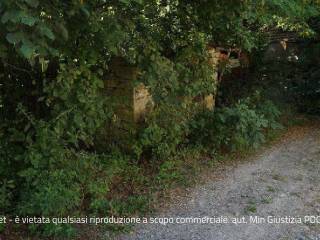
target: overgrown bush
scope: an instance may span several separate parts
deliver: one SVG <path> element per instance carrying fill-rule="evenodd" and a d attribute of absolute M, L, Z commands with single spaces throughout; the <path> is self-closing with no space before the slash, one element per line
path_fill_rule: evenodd
<path fill-rule="evenodd" d="M 279 128 L 278 120 L 280 113 L 278 109 L 272 103 L 268 101 L 264 103 L 257 102 L 255 103 L 250 98 L 243 100 L 241 100 L 233 106 L 215 109 L 214 111 L 208 111 L 200 115 L 191 124 L 191 138 L 193 142 L 199 143 L 213 148 L 217 151 L 225 149 L 231 150 L 233 151 L 251 147 L 255 148 L 265 141 L 264 130 L 268 128 Z"/>
<path fill-rule="evenodd" d="M 172 105 L 164 105 L 160 106 L 152 112 L 146 121 L 146 127 L 142 129 L 136 143 L 134 147 L 135 152 L 139 158 L 143 152 L 149 159 L 151 159 L 162 161 L 173 155 L 177 152 L 179 146 L 187 141 L 188 131 L 188 116 L 190 116 L 190 111 L 181 107 L 181 105 Z"/>
<path fill-rule="evenodd" d="M 295 103 L 299 111 L 313 115 L 320 115 L 320 77 L 319 64 L 320 44 L 314 43 L 311 40 L 311 43 L 305 45 L 299 57 L 299 61 L 295 63 L 290 67 L 295 69 L 295 75 L 290 74 L 291 79 L 287 79 L 288 93 L 291 101 Z"/>

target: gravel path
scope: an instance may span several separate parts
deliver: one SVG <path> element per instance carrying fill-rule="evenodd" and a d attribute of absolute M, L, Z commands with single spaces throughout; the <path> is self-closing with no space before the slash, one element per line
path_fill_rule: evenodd
<path fill-rule="evenodd" d="M 317 225 L 305 221 L 304 216 L 309 215 L 320 216 L 320 134 L 320 130 L 315 127 L 293 129 L 281 142 L 274 145 L 248 161 L 243 162 L 236 167 L 229 167 L 223 172 L 224 177 L 219 180 L 209 180 L 206 184 L 196 187 L 184 197 L 179 197 L 171 204 L 169 208 L 160 213 L 156 217 L 172 218 L 174 222 L 164 225 L 151 223 L 138 225 L 130 234 L 116 237 L 120 240 L 214 240 L 298 240 L 309 239 L 320 240 L 320 217 Z M 179 218 L 192 217 L 206 217 L 223 216 L 227 217 L 228 223 L 220 224 L 207 223 L 181 224 L 176 222 Z M 303 222 L 295 224 L 291 223 L 273 224 L 268 222 L 268 216 L 284 217 L 288 216 L 295 217 L 295 221 L 299 221 L 300 216 Z M 263 217 L 260 224 L 250 222 L 250 217 L 258 216 Z M 243 216 L 247 223 L 232 224 L 234 218 L 242 219 Z"/>

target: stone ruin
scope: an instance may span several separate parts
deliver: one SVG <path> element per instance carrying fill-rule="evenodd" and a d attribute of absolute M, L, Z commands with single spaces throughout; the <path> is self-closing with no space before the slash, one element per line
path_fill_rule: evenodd
<path fill-rule="evenodd" d="M 141 83 L 135 86 L 135 81 L 137 78 L 138 72 L 137 68 L 126 63 L 123 59 L 119 58 L 114 58 L 110 66 L 110 73 L 107 78 L 105 82 L 105 86 L 107 94 L 111 97 L 115 105 L 116 110 L 115 111 L 116 115 L 125 121 L 128 121 L 137 123 L 142 121 L 146 115 L 151 109 L 153 104 L 152 97 L 149 92 L 148 88 Z"/>
<path fill-rule="evenodd" d="M 125 125 L 129 123 L 138 123 L 143 121 L 145 117 L 152 109 L 153 104 L 152 97 L 148 89 L 148 87 L 141 83 L 135 86 L 135 81 L 138 75 L 138 69 L 135 67 L 128 64 L 121 58 L 114 58 L 110 66 L 110 72 L 105 82 L 106 94 L 111 97 L 115 103 L 116 112 L 115 112 L 117 119 Z M 217 81 L 217 68 L 220 52 L 213 48 L 208 48 L 209 58 L 210 63 L 215 70 L 214 76 L 211 77 L 213 82 Z M 205 110 L 206 109 L 213 110 L 215 103 L 215 93 L 212 93 L 206 96 L 201 96 L 198 100 Z"/>

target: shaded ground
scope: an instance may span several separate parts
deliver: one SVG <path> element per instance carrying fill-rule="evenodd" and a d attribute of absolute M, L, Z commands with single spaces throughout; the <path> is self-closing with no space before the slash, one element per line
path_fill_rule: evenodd
<path fill-rule="evenodd" d="M 316 126 L 311 127 L 299 127 L 291 130 L 284 140 L 251 159 L 235 167 L 230 166 L 225 170 L 221 179 L 208 180 L 206 184 L 196 187 L 185 196 L 176 198 L 168 209 L 157 215 L 157 217 L 171 217 L 176 221 L 178 217 L 200 217 L 227 216 L 230 222 L 233 217 L 244 217 L 249 222 L 251 216 L 261 216 L 267 220 L 267 216 L 294 217 L 301 217 L 304 222 L 304 215 L 311 215 L 320 216 L 320 131 Z M 138 225 L 131 234 L 118 236 L 116 240 L 162 240 L 166 239 L 175 240 L 268 240 L 320 239 L 320 224 L 303 223 L 299 224 L 272 224 L 268 223 L 256 224 L 252 223 L 236 225 L 232 223 L 222 224 L 179 224 L 175 223 L 166 225 L 156 224 L 150 224 Z"/>

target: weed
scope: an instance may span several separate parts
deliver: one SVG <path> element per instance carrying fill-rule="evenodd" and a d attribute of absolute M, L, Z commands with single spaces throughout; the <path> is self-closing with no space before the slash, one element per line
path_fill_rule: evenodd
<path fill-rule="evenodd" d="M 256 213 L 257 211 L 257 207 L 256 202 L 252 201 L 251 200 L 248 204 L 248 205 L 245 209 L 245 213 Z"/>
<path fill-rule="evenodd" d="M 267 186 L 267 191 L 270 192 L 276 192 L 276 189 L 272 186 Z"/>
<path fill-rule="evenodd" d="M 261 199 L 261 203 L 265 204 L 269 204 L 272 203 L 272 197 L 270 196 L 265 196 L 265 197 Z"/>

